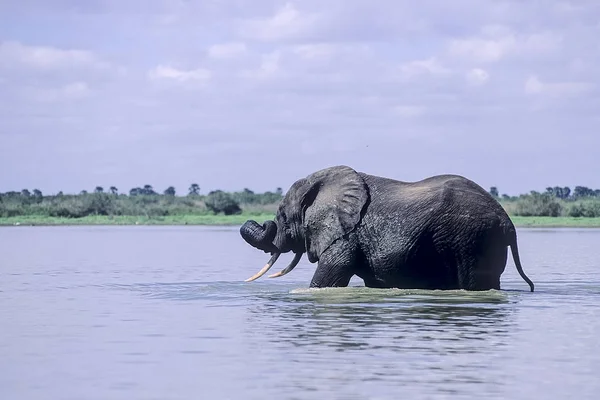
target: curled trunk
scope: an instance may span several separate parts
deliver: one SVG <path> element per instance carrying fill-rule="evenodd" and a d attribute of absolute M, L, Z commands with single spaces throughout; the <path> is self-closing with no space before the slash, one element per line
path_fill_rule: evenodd
<path fill-rule="evenodd" d="M 277 232 L 277 227 L 274 221 L 266 221 L 262 226 L 255 221 L 249 220 L 243 224 L 240 229 L 240 234 L 245 241 L 252 246 L 265 252 L 273 253 L 278 251 L 276 247 L 273 243 Z"/>

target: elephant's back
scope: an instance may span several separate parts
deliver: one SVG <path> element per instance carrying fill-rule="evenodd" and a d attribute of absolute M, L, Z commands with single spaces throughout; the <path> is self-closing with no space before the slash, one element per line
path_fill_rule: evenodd
<path fill-rule="evenodd" d="M 432 176 L 419 181 L 411 182 L 404 182 L 365 174 L 363 178 L 370 190 L 371 206 L 383 213 L 405 221 L 409 217 L 422 226 L 444 214 L 448 215 L 465 216 L 493 220 L 508 228 L 512 228 L 512 223 L 507 213 L 495 198 L 478 184 L 467 178 L 459 175 L 449 174 Z"/>
<path fill-rule="evenodd" d="M 441 186 L 440 197 L 440 210 L 447 220 L 448 223 L 454 226 L 458 226 L 466 223 L 469 226 L 484 230 L 493 229 L 499 229 L 506 233 L 515 229 L 513 224 L 506 211 L 498 201 L 488 192 L 479 185 L 469 179 L 459 176 L 454 176 L 446 179 Z"/>
<path fill-rule="evenodd" d="M 403 207 L 412 208 L 415 206 L 421 207 L 430 203 L 433 205 L 437 204 L 446 192 L 458 189 L 469 189 L 470 183 L 475 184 L 464 177 L 457 175 L 438 175 L 426 178 L 422 180 L 413 182 L 407 182 L 361 173 L 363 179 L 368 187 L 372 204 L 379 204 L 383 206 Z M 470 190 L 477 190 L 471 186 Z"/>
<path fill-rule="evenodd" d="M 392 238 L 397 236 L 398 240 L 425 232 L 433 214 L 437 212 L 444 186 L 437 184 L 424 184 L 420 182 L 404 182 L 388 178 L 365 174 L 361 174 L 369 191 L 369 201 L 366 212 L 363 216 L 359 229 L 360 233 L 375 237 L 385 237 Z"/>

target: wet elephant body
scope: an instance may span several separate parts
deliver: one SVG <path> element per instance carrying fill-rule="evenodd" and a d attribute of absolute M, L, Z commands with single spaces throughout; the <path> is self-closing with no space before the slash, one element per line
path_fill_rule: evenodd
<path fill-rule="evenodd" d="M 363 279 L 366 286 L 381 288 L 448 289 L 483 290 L 500 289 L 500 276 L 504 271 L 507 260 L 507 250 L 510 245 L 517 270 L 533 291 L 534 285 L 522 271 L 518 253 L 515 227 L 503 208 L 493 197 L 477 184 L 459 175 L 439 175 L 416 182 L 405 182 L 358 172 L 347 166 L 337 166 L 321 170 L 295 182 L 284 197 L 273 220 L 260 225 L 254 221 L 247 221 L 240 229 L 241 235 L 249 244 L 273 255 L 268 264 L 250 280 L 256 279 L 267 271 L 282 253 L 295 252 L 295 257 L 291 264 L 276 276 L 283 276 L 294 268 L 305 252 L 310 262 L 319 264 L 309 286 L 314 287 L 347 286 L 352 276 L 356 275 Z"/>

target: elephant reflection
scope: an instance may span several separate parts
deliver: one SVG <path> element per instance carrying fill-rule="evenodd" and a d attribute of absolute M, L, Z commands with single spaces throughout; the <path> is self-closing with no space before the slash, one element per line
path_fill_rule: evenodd
<path fill-rule="evenodd" d="M 359 348 L 373 348 L 379 346 L 398 350 L 419 347 L 429 352 L 468 352 L 502 343 L 510 335 L 511 315 L 508 296 L 490 296 L 478 299 L 429 296 L 425 299 L 407 300 L 400 295 L 356 303 L 329 301 L 327 296 L 300 298 L 289 297 L 273 302 L 272 298 L 266 301 L 256 301 L 262 305 L 249 308 L 253 327 L 268 323 L 270 331 L 286 346 L 331 347 L 341 351 Z M 438 346 L 427 345 L 432 341 L 436 341 Z M 465 347 L 466 341 L 471 344 Z M 462 341 L 462 346 L 456 345 Z"/>

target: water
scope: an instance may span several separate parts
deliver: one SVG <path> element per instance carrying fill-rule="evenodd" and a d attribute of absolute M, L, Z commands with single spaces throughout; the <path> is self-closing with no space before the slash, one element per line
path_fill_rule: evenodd
<path fill-rule="evenodd" d="M 600 342 L 600 230 L 553 229 L 519 230 L 521 257 L 526 272 L 537 285 L 533 294 L 516 272 L 511 258 L 502 279 L 503 290 L 482 293 L 413 291 L 365 289 L 357 277 L 344 289 L 306 290 L 315 267 L 304 258 L 293 272 L 282 278 L 242 282 L 264 265 L 268 256 L 243 243 L 236 228 L 135 227 L 22 227 L 0 228 L 0 398 L 4 400 L 115 399 L 389 399 L 404 396 L 413 399 L 464 398 L 510 399 L 555 398 L 596 399 L 600 386 Z M 282 256 L 272 271 L 281 270 L 292 256 Z"/>

